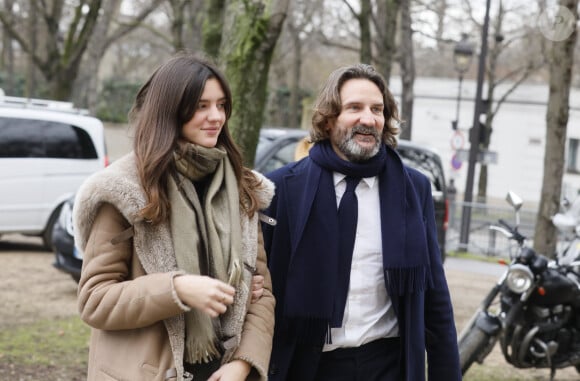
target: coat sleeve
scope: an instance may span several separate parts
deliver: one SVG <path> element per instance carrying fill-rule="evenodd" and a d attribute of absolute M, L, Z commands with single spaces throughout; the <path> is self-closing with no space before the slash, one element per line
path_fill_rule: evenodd
<path fill-rule="evenodd" d="M 261 298 L 256 302 L 249 305 L 242 332 L 241 342 L 233 358 L 243 360 L 251 364 L 253 368 L 248 379 L 265 381 L 267 377 L 268 366 L 272 347 L 272 342 L 274 327 L 274 315 L 275 301 L 272 291 L 272 283 L 270 273 L 268 269 L 262 231 L 259 226 L 258 239 L 258 252 L 256 264 L 256 273 L 264 276 L 264 292 Z"/>
<path fill-rule="evenodd" d="M 142 328 L 183 312 L 173 286 L 173 278 L 180 272 L 145 274 L 134 254 L 131 238 L 117 243 L 114 239 L 131 226 L 112 204 L 103 204 L 99 209 L 89 234 L 87 244 L 83 254 L 83 266 L 78 291 L 78 306 L 81 319 L 94 328 L 106 330 L 116 330 Z"/>
<path fill-rule="evenodd" d="M 461 381 L 456 329 L 450 295 L 443 267 L 438 243 L 433 201 L 428 180 L 427 179 L 424 188 L 423 207 L 430 257 L 430 263 L 432 286 L 426 291 L 424 311 L 426 344 L 428 368 L 428 380 L 436 380 Z"/>

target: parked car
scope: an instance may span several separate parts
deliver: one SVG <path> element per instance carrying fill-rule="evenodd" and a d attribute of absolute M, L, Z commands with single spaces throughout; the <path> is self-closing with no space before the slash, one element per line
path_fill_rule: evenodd
<path fill-rule="evenodd" d="M 0 234 L 15 233 L 42 237 L 44 246 L 50 250 L 52 239 L 52 230 L 64 201 L 74 192 L 86 177 L 107 165 L 107 160 L 103 125 L 100 120 L 86 115 L 85 111 L 74 108 L 72 103 L 4 96 L 0 90 Z"/>
<path fill-rule="evenodd" d="M 55 253 L 55 259 L 53 266 L 62 271 L 69 274 L 77 283 L 80 279 L 82 264 L 82 254 L 74 244 L 74 234 L 72 216 L 72 209 L 74 201 L 74 195 L 71 195 L 62 205 L 58 219 L 54 225 L 52 236 L 52 246 Z"/>
<path fill-rule="evenodd" d="M 448 218 L 448 207 L 446 195 L 446 185 L 441 158 L 435 151 L 408 141 L 400 140 L 397 150 L 406 164 L 417 169 L 426 175 L 431 182 L 438 233 L 438 240 L 443 261 L 445 257 L 445 241 Z M 267 173 L 291 162 L 296 160 L 296 149 L 298 145 L 309 133 L 305 130 L 282 128 L 261 128 L 256 154 L 254 169 L 263 173 Z M 75 198 L 71 197 L 62 206 L 60 217 L 54 227 L 53 238 L 53 245 L 56 252 L 56 258 L 54 266 L 68 273 L 78 282 L 82 264 L 82 254 L 74 247 L 72 225 L 72 205 Z"/>
<path fill-rule="evenodd" d="M 420 171 L 430 179 L 437 226 L 438 241 L 443 261 L 445 258 L 445 244 L 449 213 L 445 176 L 440 155 L 432 149 L 406 140 L 399 140 L 397 150 L 405 164 Z M 263 173 L 267 173 L 295 160 L 295 152 L 302 139 L 308 135 L 308 131 L 284 128 L 263 128 L 260 132 L 259 142 L 256 154 L 255 169 Z"/>

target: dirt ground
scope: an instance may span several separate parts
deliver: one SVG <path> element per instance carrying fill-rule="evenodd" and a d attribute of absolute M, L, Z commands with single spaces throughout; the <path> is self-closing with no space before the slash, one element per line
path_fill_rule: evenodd
<path fill-rule="evenodd" d="M 55 269 L 52 265 L 54 255 L 39 248 L 34 239 L 22 239 L 18 237 L 14 240 L 0 240 L 0 318 L 0 331 L 16 326 L 32 322 L 38 319 L 70 317 L 76 314 L 76 283 L 67 275 Z M 495 277 L 447 269 L 447 275 L 455 311 L 457 329 L 461 330 L 466 322 L 476 309 L 483 296 L 495 282 Z M 506 380 L 518 379 L 535 380 L 548 380 L 548 370 L 518 370 L 506 364 L 497 346 L 482 365 L 474 365 L 474 369 L 479 367 L 490 368 L 501 368 Z M 5 369 L 11 364 L 4 364 L 0 353 L 0 376 L 8 374 L 20 374 L 19 380 L 31 380 L 39 378 L 27 378 L 22 376 L 30 373 L 31 369 Z M 46 368 L 38 371 L 35 375 L 42 375 L 41 380 L 65 380 L 57 369 Z M 573 368 L 557 371 L 556 379 L 561 381 L 580 380 L 579 376 Z M 464 380 L 470 379 L 469 371 Z"/>
<path fill-rule="evenodd" d="M 20 243 L 15 243 L 0 241 L 0 306 L 0 330 L 11 326 L 30 323 L 38 319 L 67 317 L 76 314 L 76 284 L 70 276 L 59 271 L 52 266 L 54 259 L 54 254 L 44 251 L 39 247 L 32 244 Z"/>

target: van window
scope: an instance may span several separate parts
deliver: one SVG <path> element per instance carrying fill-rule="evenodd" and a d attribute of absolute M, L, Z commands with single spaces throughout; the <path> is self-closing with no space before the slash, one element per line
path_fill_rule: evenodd
<path fill-rule="evenodd" d="M 88 133 L 83 129 L 72 125 L 50 121 L 10 118 L 0 118 L 0 157 L 5 158 L 58 158 L 81 159 L 97 159 L 97 152 Z"/>

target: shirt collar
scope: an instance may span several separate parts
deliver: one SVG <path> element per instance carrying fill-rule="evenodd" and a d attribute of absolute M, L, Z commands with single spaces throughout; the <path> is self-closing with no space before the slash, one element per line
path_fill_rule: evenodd
<path fill-rule="evenodd" d="M 337 172 L 333 172 L 333 178 L 334 186 L 336 187 L 338 183 L 339 183 L 348 176 L 345 176 L 347 175 Z M 377 176 L 372 176 L 374 177 L 368 177 L 362 178 L 362 181 L 366 183 L 366 185 L 370 188 L 372 188 L 375 182 L 376 182 Z"/>

